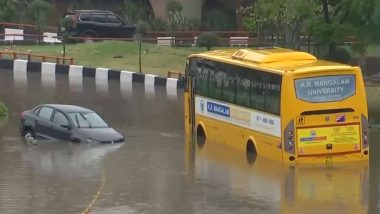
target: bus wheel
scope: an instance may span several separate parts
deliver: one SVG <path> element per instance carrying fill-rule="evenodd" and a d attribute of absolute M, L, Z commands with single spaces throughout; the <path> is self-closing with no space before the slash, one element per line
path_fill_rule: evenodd
<path fill-rule="evenodd" d="M 197 144 L 199 148 L 202 148 L 203 147 L 205 143 L 206 137 L 205 133 L 201 125 L 200 124 L 197 128 Z"/>
<path fill-rule="evenodd" d="M 250 163 L 251 164 L 255 162 L 257 156 L 257 152 L 254 144 L 250 139 L 247 143 L 246 148 L 246 155 L 248 163 Z"/>

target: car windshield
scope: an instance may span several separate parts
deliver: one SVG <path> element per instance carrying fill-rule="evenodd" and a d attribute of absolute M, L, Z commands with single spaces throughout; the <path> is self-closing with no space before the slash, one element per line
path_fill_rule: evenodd
<path fill-rule="evenodd" d="M 77 128 L 105 128 L 109 126 L 106 123 L 100 116 L 93 112 L 71 112 L 73 113 L 69 113 L 69 116 Z"/>

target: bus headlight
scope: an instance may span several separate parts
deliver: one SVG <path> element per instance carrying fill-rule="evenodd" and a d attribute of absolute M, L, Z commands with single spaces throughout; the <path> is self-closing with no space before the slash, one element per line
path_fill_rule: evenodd
<path fill-rule="evenodd" d="M 294 135 L 294 122 L 295 121 L 291 120 L 286 127 L 284 133 L 284 147 L 285 151 L 291 154 L 295 154 L 295 150 Z"/>

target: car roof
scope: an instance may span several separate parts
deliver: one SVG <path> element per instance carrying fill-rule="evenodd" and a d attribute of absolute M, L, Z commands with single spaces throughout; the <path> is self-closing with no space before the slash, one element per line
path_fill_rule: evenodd
<path fill-rule="evenodd" d="M 94 112 L 91 110 L 83 107 L 72 105 L 56 104 L 43 104 L 38 107 L 43 107 L 43 106 L 47 107 L 51 107 L 64 112 Z"/>
<path fill-rule="evenodd" d="M 65 13 L 104 13 L 111 14 L 115 14 L 115 13 L 111 11 L 99 10 L 70 10 Z"/>

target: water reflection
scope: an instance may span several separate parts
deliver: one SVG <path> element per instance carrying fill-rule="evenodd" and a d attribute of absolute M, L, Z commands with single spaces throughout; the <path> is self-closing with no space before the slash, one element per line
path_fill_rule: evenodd
<path fill-rule="evenodd" d="M 223 145 L 207 140 L 202 148 L 195 146 L 187 145 L 188 149 L 194 148 L 194 151 L 187 151 L 187 159 L 193 157 L 193 161 L 188 161 L 187 164 L 193 164 L 194 174 L 194 178 L 207 183 L 212 183 L 226 190 L 232 197 L 244 199 L 245 201 L 269 208 L 259 212 L 272 213 L 312 213 L 367 213 L 368 208 L 369 180 L 369 170 L 368 163 L 363 163 L 347 164 L 328 166 L 315 166 L 311 165 L 299 166 L 289 166 L 276 162 L 258 157 L 254 162 L 249 161 L 244 153 L 229 148 Z"/>
<path fill-rule="evenodd" d="M 23 163 L 44 174 L 58 174 L 63 176 L 76 177 L 86 177 L 98 175 L 100 174 L 99 165 L 106 155 L 117 150 L 124 145 L 123 143 L 115 144 L 76 144 L 61 142 L 40 141 L 36 146 L 24 146 L 22 152 L 22 159 Z"/>

